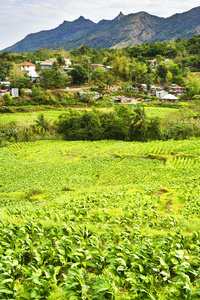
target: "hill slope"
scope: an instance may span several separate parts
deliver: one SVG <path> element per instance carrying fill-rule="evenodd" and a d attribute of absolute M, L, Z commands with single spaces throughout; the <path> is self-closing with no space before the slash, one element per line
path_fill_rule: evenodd
<path fill-rule="evenodd" d="M 114 20 L 102 20 L 97 24 L 81 16 L 76 20 L 71 22 L 65 21 L 55 29 L 40 32 L 28 35 L 23 40 L 3 50 L 17 52 L 18 53 L 26 51 L 27 52 L 35 51 L 41 48 L 45 48 L 54 50 L 61 48 L 68 50 L 79 47 L 82 45 L 87 45 L 92 48 L 96 49 L 100 46 L 104 48 L 121 48 L 127 46 L 132 46 L 146 42 L 166 41 L 175 40 L 179 37 L 185 38 L 189 38 L 196 34 L 200 34 L 200 6 L 181 14 L 176 14 L 168 18 L 162 18 L 143 12 L 141 12 L 124 16 L 121 12 Z"/>

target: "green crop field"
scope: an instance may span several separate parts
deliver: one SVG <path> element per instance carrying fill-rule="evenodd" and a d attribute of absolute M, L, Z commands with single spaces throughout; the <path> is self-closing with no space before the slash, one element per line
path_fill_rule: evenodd
<path fill-rule="evenodd" d="M 145 111 L 148 117 L 155 117 L 157 116 L 161 118 L 166 117 L 164 116 L 168 115 L 173 112 L 179 111 L 179 109 L 172 108 L 166 107 L 145 107 Z"/>
<path fill-rule="evenodd" d="M 0 299 L 34 300 L 39 299 L 59 300 L 64 299 L 74 300 L 135 299 L 169 300 L 174 299 L 200 299 L 200 184 L 200 140 L 142 142 L 105 141 L 90 142 L 82 141 L 71 142 L 61 141 L 39 141 L 32 143 L 17 143 L 0 149 Z"/>

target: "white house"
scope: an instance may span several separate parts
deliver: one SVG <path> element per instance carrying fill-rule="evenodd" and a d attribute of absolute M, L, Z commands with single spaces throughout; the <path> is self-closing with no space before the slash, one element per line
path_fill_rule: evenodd
<path fill-rule="evenodd" d="M 167 95 L 168 95 L 168 92 L 164 90 L 160 90 L 162 91 L 156 91 L 156 97 L 158 98 L 162 98 Z"/>
<path fill-rule="evenodd" d="M 26 71 L 27 73 L 30 72 L 35 72 L 35 64 L 33 64 L 29 62 L 23 62 L 19 64 L 20 68 L 22 71 Z"/>
<path fill-rule="evenodd" d="M 30 77 L 32 81 L 34 81 L 40 77 L 38 73 L 35 70 L 35 64 L 33 64 L 29 62 L 23 62 L 19 64 L 21 70 L 27 73 L 29 77 Z"/>
<path fill-rule="evenodd" d="M 167 103 L 167 102 L 174 103 L 179 99 L 179 98 L 171 94 L 168 94 L 163 97 L 162 98 L 162 102 Z"/>

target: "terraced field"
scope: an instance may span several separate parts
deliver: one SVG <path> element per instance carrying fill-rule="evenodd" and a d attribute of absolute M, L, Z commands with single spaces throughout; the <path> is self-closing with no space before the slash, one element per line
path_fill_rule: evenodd
<path fill-rule="evenodd" d="M 200 251 L 200 188 L 199 184 L 200 172 L 200 140 L 189 141 L 176 141 L 140 143 L 116 141 L 78 142 L 54 141 L 38 141 L 34 143 L 18 143 L 0 149 L 0 290 L 0 299 L 117 299 L 200 299 L 200 293 Z"/>

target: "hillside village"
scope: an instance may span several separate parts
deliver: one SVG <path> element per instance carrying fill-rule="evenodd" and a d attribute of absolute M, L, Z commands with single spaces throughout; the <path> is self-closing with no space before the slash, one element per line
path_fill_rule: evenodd
<path fill-rule="evenodd" d="M 107 84 L 102 88 L 100 93 L 91 92 L 91 99 L 102 97 L 102 90 L 104 94 L 108 93 L 110 96 L 110 101 L 113 101 L 117 103 L 129 104 L 135 104 L 139 102 L 135 99 L 146 102 L 151 103 L 152 101 L 151 97 L 156 97 L 156 100 L 165 103 L 174 103 L 178 101 L 180 96 L 184 95 L 186 91 L 185 88 L 174 83 L 166 82 L 159 84 L 152 84 L 149 86 L 145 83 L 137 84 L 139 83 L 128 83 L 126 90 L 122 91 L 120 86 L 114 84 Z M 88 86 L 83 86 L 74 88 L 73 83 L 70 78 L 70 72 L 76 69 L 76 66 L 81 66 L 80 64 L 76 64 L 72 65 L 70 59 L 63 59 L 63 64 L 58 67 L 58 62 L 56 58 L 50 58 L 44 61 L 38 61 L 34 64 L 30 62 L 22 62 L 17 65 L 17 68 L 21 71 L 23 75 L 30 79 L 32 86 L 37 85 L 41 83 L 41 78 L 45 78 L 42 73 L 45 70 L 56 70 L 62 77 L 66 77 L 66 86 L 59 86 L 59 88 L 53 87 L 54 92 L 61 89 L 67 92 L 74 91 L 79 91 L 80 97 L 83 97 L 86 89 L 88 90 Z M 5 81 L 0 81 L 0 97 L 2 97 L 6 94 L 10 95 L 14 98 L 19 98 L 22 92 L 18 86 L 12 86 L 10 81 L 8 79 Z M 90 64 L 90 72 L 94 72 L 99 70 L 101 72 L 113 72 L 113 67 L 100 64 Z M 147 64 L 154 67 L 154 73 L 157 66 L 156 59 L 147 61 Z M 31 94 L 32 90 L 26 87 L 23 93 L 29 95 Z M 135 97 L 130 97 L 126 95 L 128 90 L 134 93 Z M 91 80 L 90 84 L 91 88 L 97 88 L 96 83 Z M 111 97 L 110 92 L 118 93 L 119 94 Z M 146 94 L 150 98 L 143 98 Z M 171 62 L 168 59 L 167 62 Z"/>
<path fill-rule="evenodd" d="M 32 53 L 15 54 L 11 52 L 5 52 L 0 53 L 0 111 L 16 111 L 21 109 L 20 107 L 32 106 L 47 105 L 54 107 L 62 106 L 67 107 L 71 105 L 80 106 L 110 106 L 120 104 L 131 104 L 146 103 L 146 105 L 170 105 L 191 101 L 191 99 L 198 99 L 200 92 L 200 59 L 199 52 L 200 36 L 195 36 L 187 40 L 180 38 L 173 42 L 159 42 L 152 44 L 148 43 L 132 47 L 128 47 L 121 49 L 91 49 L 87 46 L 82 46 L 69 52 L 61 49 L 56 51 L 52 50 L 42 49 Z"/>

